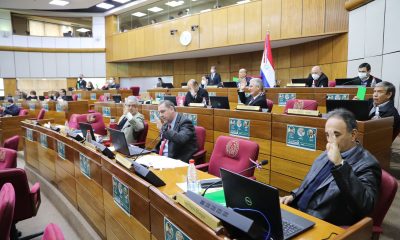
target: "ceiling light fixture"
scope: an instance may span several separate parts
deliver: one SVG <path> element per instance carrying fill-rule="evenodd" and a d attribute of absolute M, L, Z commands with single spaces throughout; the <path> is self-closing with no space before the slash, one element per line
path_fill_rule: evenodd
<path fill-rule="evenodd" d="M 64 6 L 70 3 L 68 1 L 58 0 L 53 0 L 49 2 L 49 4 L 54 5 L 60 6 Z"/>
<path fill-rule="evenodd" d="M 184 1 L 170 1 L 164 4 L 167 5 L 171 7 L 176 7 L 181 5 L 184 4 Z"/>
<path fill-rule="evenodd" d="M 123 4 L 130 1 L 131 0 L 113 0 L 111 1 L 117 2 Z"/>
<path fill-rule="evenodd" d="M 96 7 L 102 8 L 105 9 L 109 9 L 114 7 L 114 5 L 106 3 L 102 2 L 104 3 L 97 4 Z"/>
<path fill-rule="evenodd" d="M 91 30 L 84 28 L 80 28 L 76 30 L 76 31 L 84 33 L 88 32 Z"/>
<path fill-rule="evenodd" d="M 140 12 L 136 12 L 131 14 L 134 16 L 139 17 L 141 17 L 148 15 L 147 14 Z"/>
<path fill-rule="evenodd" d="M 164 10 L 164 9 L 157 7 L 153 7 L 146 10 L 149 10 L 147 11 L 156 12 L 154 13 L 159 12 L 163 10 Z"/>

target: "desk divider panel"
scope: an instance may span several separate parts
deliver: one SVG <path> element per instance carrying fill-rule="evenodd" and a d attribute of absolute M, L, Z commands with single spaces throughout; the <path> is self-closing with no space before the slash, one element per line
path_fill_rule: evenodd
<path fill-rule="evenodd" d="M 0 117 L 0 146 L 3 146 L 5 140 L 15 135 L 19 135 L 21 140 L 20 140 L 18 148 L 21 151 L 23 146 L 22 142 L 22 138 L 24 135 L 24 131 L 22 131 L 21 126 L 21 121 L 22 121 L 29 118 L 29 116 L 14 116 L 12 117 Z"/>

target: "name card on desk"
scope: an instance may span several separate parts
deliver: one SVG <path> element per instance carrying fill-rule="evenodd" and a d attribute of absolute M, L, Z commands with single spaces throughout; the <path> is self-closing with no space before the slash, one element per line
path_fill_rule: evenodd
<path fill-rule="evenodd" d="M 287 84 L 286 87 L 306 87 L 306 84 L 304 83 L 290 83 L 292 84 Z"/>
<path fill-rule="evenodd" d="M 249 138 L 250 136 L 250 120 L 244 119 L 229 118 L 229 134 L 232 136 L 236 136 L 240 137 Z"/>
<path fill-rule="evenodd" d="M 164 217 L 164 232 L 165 240 L 190 240 L 192 239 L 188 237 L 186 233 L 185 233 L 168 219 L 169 218 Z"/>
<path fill-rule="evenodd" d="M 285 106 L 287 101 L 291 99 L 295 99 L 296 97 L 296 93 L 279 93 L 278 98 L 278 105 L 281 106 Z"/>
<path fill-rule="evenodd" d="M 110 107 L 102 107 L 102 113 L 104 117 L 111 117 L 111 111 Z"/>
<path fill-rule="evenodd" d="M 33 130 L 31 129 L 26 129 L 26 137 L 29 141 L 33 141 Z"/>
<path fill-rule="evenodd" d="M 90 159 L 86 156 L 81 153 L 79 155 L 80 165 L 80 169 L 83 175 L 90 179 L 91 179 L 91 174 L 90 163 Z"/>
<path fill-rule="evenodd" d="M 96 93 L 90 93 L 90 100 L 97 100 L 97 96 Z"/>
<path fill-rule="evenodd" d="M 250 106 L 242 104 L 238 104 L 236 108 L 238 110 L 253 111 L 260 111 L 260 106 Z"/>
<path fill-rule="evenodd" d="M 313 116 L 319 116 L 320 114 L 318 110 L 313 110 L 297 109 L 288 109 L 288 114 L 300 115 Z"/>
<path fill-rule="evenodd" d="M 47 135 L 41 133 L 39 138 L 40 142 L 40 145 L 43 147 L 48 148 L 47 137 Z"/>
<path fill-rule="evenodd" d="M 116 177 L 113 174 L 112 179 L 113 193 L 113 197 L 114 201 L 127 215 L 130 215 L 131 209 L 130 211 L 130 207 L 129 188 L 125 184 Z"/>
<path fill-rule="evenodd" d="M 303 149 L 313 151 L 317 150 L 316 149 L 317 128 L 313 128 L 304 126 L 290 125 L 288 123 L 287 127 L 286 142 L 287 146 Z"/>
<path fill-rule="evenodd" d="M 204 108 L 205 107 L 204 103 L 189 103 L 189 106 L 192 107 L 199 107 Z"/>
<path fill-rule="evenodd" d="M 57 141 L 57 148 L 58 156 L 64 160 L 65 160 L 65 144 L 63 142 Z"/>
<path fill-rule="evenodd" d="M 197 122 L 198 118 L 197 114 L 195 114 L 183 113 L 182 115 L 188 119 L 191 120 L 193 125 L 196 126 L 197 126 Z"/>

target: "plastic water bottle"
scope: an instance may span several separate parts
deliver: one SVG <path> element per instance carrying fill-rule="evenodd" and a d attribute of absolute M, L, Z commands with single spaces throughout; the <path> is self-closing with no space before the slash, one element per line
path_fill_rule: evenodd
<path fill-rule="evenodd" d="M 371 87 L 375 87 L 376 85 L 376 80 L 377 79 L 373 78 L 371 83 Z"/>
<path fill-rule="evenodd" d="M 187 190 L 190 191 L 197 193 L 199 192 L 197 179 L 197 175 L 195 166 L 195 162 L 192 158 L 189 162 L 187 177 Z"/>
<path fill-rule="evenodd" d="M 203 104 L 205 107 L 207 104 L 207 102 L 205 97 L 203 97 L 202 105 Z"/>
<path fill-rule="evenodd" d="M 92 141 L 91 137 L 90 130 L 87 130 L 85 141 L 86 139 L 86 142 L 91 143 L 91 139 Z"/>
<path fill-rule="evenodd" d="M 69 128 L 69 126 L 68 122 L 66 119 L 65 124 L 65 132 L 67 135 L 70 129 Z"/>

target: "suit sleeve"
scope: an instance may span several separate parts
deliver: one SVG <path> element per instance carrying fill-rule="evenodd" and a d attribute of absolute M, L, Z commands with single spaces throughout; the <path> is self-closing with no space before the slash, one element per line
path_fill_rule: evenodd
<path fill-rule="evenodd" d="M 194 127 L 191 121 L 185 118 L 179 127 L 179 131 L 171 130 L 173 129 L 168 130 L 163 133 L 163 138 L 167 139 L 172 142 L 182 145 L 186 143 L 190 139 L 194 137 L 195 133 Z"/>
<path fill-rule="evenodd" d="M 134 116 L 131 115 L 133 114 L 127 114 L 127 117 L 128 121 L 131 125 L 134 131 L 134 132 L 138 132 L 144 129 L 144 120 L 143 116 L 140 115 L 142 114 L 137 114 Z"/>
<path fill-rule="evenodd" d="M 325 75 L 323 79 L 321 79 L 320 87 L 322 85 L 324 87 L 328 87 L 328 79 Z"/>
<path fill-rule="evenodd" d="M 217 78 L 215 78 L 215 82 L 216 84 L 214 85 L 218 85 L 221 81 L 221 77 L 219 73 L 217 73 L 215 77 Z"/>
<path fill-rule="evenodd" d="M 186 96 L 185 97 L 184 106 L 188 106 L 191 101 L 190 98 L 191 100 L 191 96 L 190 92 L 187 92 Z"/>
<path fill-rule="evenodd" d="M 310 73 L 307 78 L 306 86 L 309 87 L 313 86 L 312 85 L 313 79 Z"/>
<path fill-rule="evenodd" d="M 245 92 L 242 92 L 238 91 L 238 95 L 240 100 L 243 104 L 246 104 L 246 99 L 247 101 L 245 94 Z"/>

